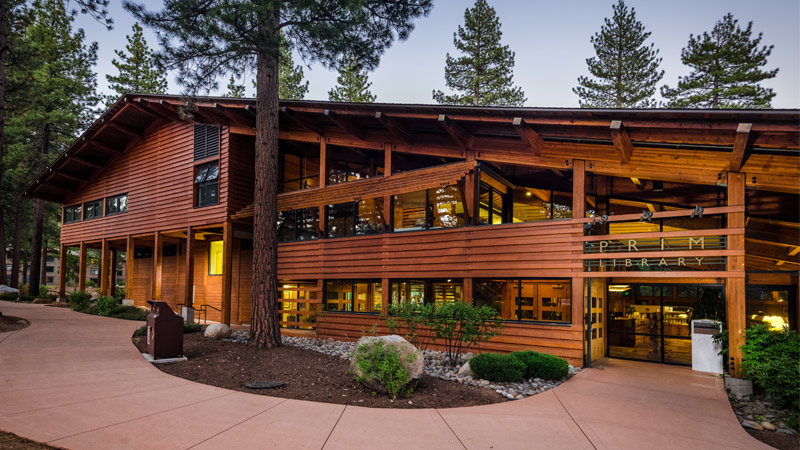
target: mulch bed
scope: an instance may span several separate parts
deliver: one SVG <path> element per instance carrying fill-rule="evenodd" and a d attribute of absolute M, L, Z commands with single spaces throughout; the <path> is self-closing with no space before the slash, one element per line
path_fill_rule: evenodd
<path fill-rule="evenodd" d="M 201 333 L 184 334 L 184 352 L 189 361 L 154 365 L 166 373 L 196 382 L 239 391 L 270 396 L 329 403 L 381 408 L 446 408 L 482 405 L 509 401 L 493 391 L 423 375 L 410 397 L 392 400 L 387 396 L 373 393 L 356 382 L 348 372 L 350 361 L 309 350 L 287 346 L 267 350 L 253 348 L 243 344 L 213 340 L 203 337 Z M 258 390 L 244 388 L 245 383 L 258 380 L 272 380 L 286 383 L 282 388 Z M 140 351 L 145 352 L 145 337 L 133 337 L 134 343 Z"/>
<path fill-rule="evenodd" d="M 748 433 L 756 439 L 779 450 L 796 450 L 800 449 L 800 435 L 791 435 L 774 431 L 762 431 L 750 429 L 745 429 Z"/>
<path fill-rule="evenodd" d="M 25 319 L 17 317 L 11 316 L 4 316 L 0 316 L 0 333 L 14 331 L 22 329 L 28 327 L 31 323 Z M 0 446 L 1 449 L 5 447 Z"/>
<path fill-rule="evenodd" d="M 59 447 L 55 447 L 20 437 L 12 433 L 0 431 L 0 449 L 9 450 L 63 450 Z"/>

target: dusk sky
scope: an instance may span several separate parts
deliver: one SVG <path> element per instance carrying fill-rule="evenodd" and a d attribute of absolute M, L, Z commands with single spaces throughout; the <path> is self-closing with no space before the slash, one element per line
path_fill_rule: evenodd
<path fill-rule="evenodd" d="M 488 0 L 496 11 L 502 25 L 503 41 L 516 53 L 515 81 L 526 93 L 528 107 L 578 107 L 577 96 L 571 92 L 579 75 L 588 75 L 585 59 L 595 54 L 589 38 L 600 29 L 604 18 L 612 14 L 613 1 L 581 0 L 547 1 L 533 0 Z M 780 68 L 777 77 L 762 84 L 777 93 L 772 103 L 773 108 L 798 108 L 800 104 L 800 3 L 796 0 L 765 0 L 758 2 L 739 0 L 674 0 L 667 2 L 632 0 L 625 3 L 636 9 L 637 17 L 652 34 L 649 41 L 659 49 L 665 75 L 660 84 L 676 85 L 679 76 L 687 75 L 691 71 L 680 62 L 680 54 L 690 35 L 709 31 L 726 13 L 731 12 L 743 28 L 752 20 L 754 35 L 763 32 L 762 45 L 775 45 L 766 69 Z M 446 53 L 456 56 L 452 35 L 463 21 L 464 10 L 474 5 L 474 0 L 438 0 L 430 15 L 417 21 L 416 28 L 407 41 L 397 42 L 383 54 L 380 66 L 370 75 L 371 91 L 377 95 L 377 102 L 394 103 L 433 103 L 431 92 L 435 89 L 447 90 L 444 84 L 444 68 Z M 89 39 L 99 42 L 98 82 L 101 92 L 108 93 L 105 73 L 117 74 L 111 62 L 116 48 L 123 48 L 134 20 L 120 5 L 120 1 L 112 1 L 111 14 L 115 22 L 114 30 L 109 31 L 86 16 L 77 18 L 77 26 L 84 28 Z M 304 67 L 306 79 L 311 82 L 307 99 L 328 100 L 328 91 L 336 84 L 336 73 L 316 64 Z M 151 48 L 158 45 L 153 32 L 145 27 L 145 35 Z M 180 93 L 182 89 L 170 74 L 170 93 Z M 220 80 L 221 95 L 228 80 Z M 248 95 L 255 95 L 248 78 Z M 303 63 L 296 54 L 295 63 Z"/>

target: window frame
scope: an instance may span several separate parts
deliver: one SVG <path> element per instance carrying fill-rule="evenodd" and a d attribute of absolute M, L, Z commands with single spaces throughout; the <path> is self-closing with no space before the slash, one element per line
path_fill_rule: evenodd
<path fill-rule="evenodd" d="M 220 204 L 220 181 L 222 174 L 220 164 L 220 159 L 215 159 L 217 160 L 203 161 L 194 165 L 193 172 L 193 176 L 194 208 L 200 208 L 218 205 Z M 216 185 L 217 192 L 216 203 L 200 204 L 201 200 L 200 189 L 213 185 Z M 216 165 L 217 171 L 215 179 L 212 181 L 207 181 L 208 173 L 207 169 L 202 181 L 198 181 L 198 175 L 201 170 L 209 168 Z"/>
<path fill-rule="evenodd" d="M 571 278 L 554 278 L 518 277 L 514 278 L 492 277 L 486 278 L 473 278 L 472 283 L 472 306 L 476 306 L 475 288 L 477 283 L 482 280 L 502 280 L 507 283 L 518 285 L 512 288 L 516 290 L 515 299 L 522 299 L 522 286 L 524 281 L 534 281 L 550 283 L 561 283 L 570 285 L 570 305 L 569 309 L 570 320 L 568 321 L 527 320 L 518 318 L 514 319 L 499 318 L 502 322 L 537 325 L 558 326 L 573 326 L 572 302 L 573 287 Z M 519 317 L 522 310 L 521 300 L 515 304 L 514 316 Z M 538 306 L 538 294 L 536 301 Z"/>
<path fill-rule="evenodd" d="M 62 225 L 67 224 L 81 222 L 83 219 L 83 208 L 82 204 L 76 204 L 78 205 L 67 206 L 63 208 L 62 217 Z M 77 213 L 78 217 L 77 219 L 67 220 L 68 210 L 73 210 L 71 214 L 72 217 Z M 79 211 L 75 211 L 75 207 L 79 209 Z"/>
<path fill-rule="evenodd" d="M 383 304 L 386 300 L 386 296 L 382 289 L 382 280 L 378 279 L 325 279 L 323 282 L 323 288 L 322 309 L 324 313 L 349 314 L 374 315 L 381 315 Z M 327 309 L 328 303 L 328 282 L 350 283 L 350 288 L 351 298 L 349 301 L 350 310 L 331 310 Z M 375 295 L 377 291 L 373 292 L 372 303 L 373 311 L 360 311 L 356 310 L 357 284 L 372 284 L 381 289 L 381 308 L 375 309 Z"/>
<path fill-rule="evenodd" d="M 98 219 L 104 217 L 104 198 L 99 199 L 85 202 L 82 205 L 82 211 L 83 221 Z M 100 206 L 103 210 L 99 215 L 95 215 L 92 217 L 87 217 L 87 209 L 88 211 L 87 204 L 96 204 Z"/>
<path fill-rule="evenodd" d="M 125 194 L 121 194 L 110 196 L 105 198 L 105 216 L 112 216 L 127 213 L 128 211 L 128 204 L 127 200 L 128 194 L 124 193 Z M 125 209 L 122 211 L 110 212 L 109 202 L 115 199 L 119 200 L 124 197 L 125 199 Z"/>
<path fill-rule="evenodd" d="M 195 123 L 193 129 L 193 162 L 204 162 L 213 158 L 219 159 L 221 152 L 222 131 L 221 126 L 208 124 Z M 208 129 L 217 128 L 216 143 L 216 150 L 211 154 L 208 150 Z M 198 143 L 197 139 L 202 137 L 204 141 L 203 145 L 207 148 L 201 154 L 202 157 L 198 158 L 198 151 L 197 149 Z M 199 137 L 198 133 L 198 129 L 202 129 L 204 135 Z"/>

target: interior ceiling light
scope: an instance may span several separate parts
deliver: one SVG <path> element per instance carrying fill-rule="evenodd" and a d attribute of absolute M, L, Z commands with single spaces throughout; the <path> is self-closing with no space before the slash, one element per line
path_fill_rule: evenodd
<path fill-rule="evenodd" d="M 609 285 L 609 289 L 607 289 L 611 292 L 624 292 L 630 290 L 630 285 Z"/>

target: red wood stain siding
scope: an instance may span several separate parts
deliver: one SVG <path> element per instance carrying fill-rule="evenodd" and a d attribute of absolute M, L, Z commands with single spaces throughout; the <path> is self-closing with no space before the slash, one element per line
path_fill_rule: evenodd
<path fill-rule="evenodd" d="M 116 237 L 219 223 L 225 220 L 227 209 L 225 202 L 228 197 L 228 163 L 229 135 L 227 127 L 222 128 L 220 140 L 220 166 L 219 205 L 195 208 L 193 204 L 194 181 L 193 140 L 193 123 L 183 122 L 173 122 L 147 132 L 144 139 L 130 147 L 107 166 L 99 175 L 66 199 L 64 205 L 68 206 L 124 193 L 128 193 L 128 209 L 126 213 L 63 225 L 61 233 L 62 242 L 67 243 Z"/>

